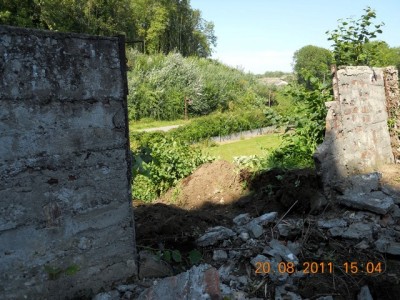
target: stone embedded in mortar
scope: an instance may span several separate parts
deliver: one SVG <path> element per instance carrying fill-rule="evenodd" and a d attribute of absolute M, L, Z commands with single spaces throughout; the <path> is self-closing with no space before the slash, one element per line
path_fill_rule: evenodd
<path fill-rule="evenodd" d="M 347 194 L 338 197 L 339 203 L 346 206 L 353 208 L 364 210 L 368 210 L 375 213 L 380 214 L 387 214 L 389 210 L 393 207 L 394 203 L 392 198 L 379 191 L 376 192 L 355 194 Z"/>
<path fill-rule="evenodd" d="M 201 247 L 210 246 L 215 244 L 219 241 L 235 236 L 235 234 L 232 230 L 222 226 L 215 226 L 217 227 L 210 228 L 206 233 L 196 240 L 196 244 Z"/>

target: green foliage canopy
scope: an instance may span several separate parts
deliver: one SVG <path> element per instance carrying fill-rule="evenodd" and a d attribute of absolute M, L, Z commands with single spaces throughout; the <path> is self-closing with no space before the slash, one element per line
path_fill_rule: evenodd
<path fill-rule="evenodd" d="M 371 44 L 372 47 L 367 50 L 365 45 L 382 33 L 381 27 L 384 26 L 384 22 L 374 25 L 372 20 L 376 18 L 376 12 L 371 8 L 367 7 L 364 14 L 357 20 L 348 17 L 346 20 L 340 19 L 339 22 L 338 28 L 332 31 L 327 31 L 328 39 L 334 42 L 333 47 L 334 58 L 337 65 L 371 65 L 377 54 L 376 44 Z"/>
<path fill-rule="evenodd" d="M 66 32 L 72 32 L 113 36 L 122 34 L 126 35 L 128 41 L 139 40 L 144 41 L 146 53 L 168 53 L 172 51 L 178 51 L 184 56 L 194 55 L 204 57 L 210 56 L 212 52 L 212 47 L 216 45 L 216 40 L 213 23 L 203 19 L 199 10 L 192 9 L 189 0 L 72 0 L 0 0 L 0 24 L 7 25 L 38 28 Z"/>
<path fill-rule="evenodd" d="M 308 76 L 310 75 L 317 78 L 322 82 L 329 82 L 330 76 L 330 67 L 332 63 L 332 53 L 327 49 L 311 45 L 307 45 L 296 51 L 293 58 L 294 66 L 294 70 L 296 73 L 299 84 L 304 84 L 310 89 L 312 85 L 307 78 L 311 78 Z M 305 69 L 308 72 L 305 75 Z"/>
<path fill-rule="evenodd" d="M 183 118 L 184 112 L 184 100 L 188 100 L 188 110 L 190 116 L 202 116 L 218 110 L 241 110 L 263 109 L 268 101 L 271 88 L 259 82 L 256 76 L 251 75 L 209 59 L 194 57 L 185 58 L 178 53 L 171 53 L 166 56 L 160 54 L 146 55 L 133 51 L 128 51 L 128 62 L 130 70 L 128 74 L 128 82 L 130 93 L 128 97 L 130 120 L 139 120 L 143 118 L 151 118 L 159 120 L 171 120 Z"/>

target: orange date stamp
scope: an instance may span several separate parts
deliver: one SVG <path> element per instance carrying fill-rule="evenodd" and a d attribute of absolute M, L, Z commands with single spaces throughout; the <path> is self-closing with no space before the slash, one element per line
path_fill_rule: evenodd
<path fill-rule="evenodd" d="M 365 275 L 375 275 L 380 274 L 384 272 L 384 265 L 380 262 L 368 262 L 364 263 L 358 262 L 345 262 L 339 265 L 336 265 L 332 262 L 304 262 L 297 265 L 292 262 L 287 262 L 283 261 L 276 264 L 270 264 L 272 263 L 267 261 L 265 262 L 256 262 L 255 265 L 256 270 L 255 271 L 256 274 L 267 274 L 278 273 L 282 274 L 286 273 L 288 274 L 292 274 L 296 272 L 300 272 L 304 274 L 333 274 L 335 269 L 336 268 L 341 269 L 341 271 L 347 274 L 358 275 L 356 274 Z"/>

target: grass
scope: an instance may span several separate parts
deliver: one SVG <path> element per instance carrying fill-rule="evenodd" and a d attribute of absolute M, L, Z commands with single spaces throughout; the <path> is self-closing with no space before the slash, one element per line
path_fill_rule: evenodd
<path fill-rule="evenodd" d="M 170 121 L 163 121 L 146 118 L 139 121 L 130 121 L 129 124 L 129 128 L 131 131 L 135 131 L 149 128 L 176 125 L 181 125 L 190 123 L 191 119 L 187 120 L 182 119 Z"/>
<path fill-rule="evenodd" d="M 276 148 L 280 145 L 281 141 L 281 134 L 270 134 L 268 135 L 260 136 L 252 138 L 228 143 L 218 144 L 215 146 L 204 146 L 203 152 L 220 158 L 231 162 L 233 161 L 233 157 L 238 156 L 261 155 L 263 154 L 262 148 L 272 150 Z"/>

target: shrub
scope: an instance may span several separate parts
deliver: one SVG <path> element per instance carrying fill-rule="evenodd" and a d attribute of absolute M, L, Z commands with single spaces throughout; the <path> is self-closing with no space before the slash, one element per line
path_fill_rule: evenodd
<path fill-rule="evenodd" d="M 138 142 L 139 145 L 137 149 L 133 151 L 133 156 L 134 160 L 133 167 L 133 178 L 132 193 L 134 198 L 145 201 L 150 201 L 156 198 L 173 186 L 177 184 L 179 180 L 191 174 L 199 165 L 213 160 L 213 158 L 204 156 L 199 149 L 192 147 L 181 141 L 168 137 L 159 138 L 158 135 L 142 135 L 143 140 Z M 148 138 L 150 136 L 154 139 Z"/>
<path fill-rule="evenodd" d="M 269 88 L 259 82 L 255 76 L 238 70 L 209 59 L 194 57 L 185 58 L 176 53 L 171 53 L 167 56 L 159 54 L 155 55 L 145 55 L 131 50 L 127 52 L 129 70 L 128 78 L 129 93 L 128 97 L 129 115 L 130 120 L 137 120 L 148 117 L 160 120 L 171 120 L 183 118 L 186 98 L 188 102 L 188 111 L 190 116 L 202 116 L 218 110 L 223 111 L 241 109 L 262 109 L 268 101 Z"/>

